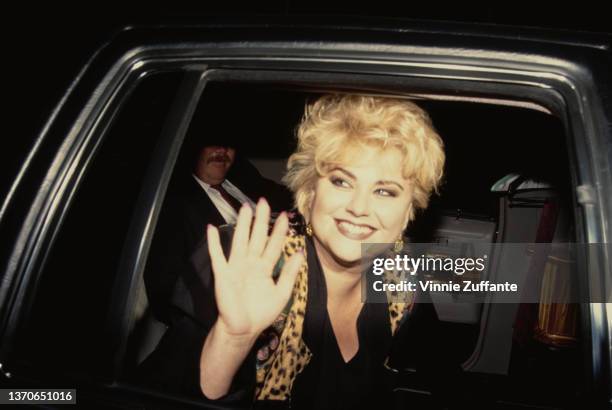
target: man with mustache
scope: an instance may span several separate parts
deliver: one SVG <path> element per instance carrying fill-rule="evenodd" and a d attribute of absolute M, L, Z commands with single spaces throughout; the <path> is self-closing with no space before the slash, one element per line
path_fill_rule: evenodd
<path fill-rule="evenodd" d="M 292 205 L 291 195 L 285 187 L 263 177 L 251 163 L 237 154 L 236 149 L 223 140 L 215 139 L 194 150 L 196 154 L 191 176 L 180 173 L 181 179 L 178 183 L 178 189 L 170 187 L 155 233 L 144 276 L 149 304 L 156 319 L 169 325 L 183 317 L 184 313 L 179 307 L 184 298 L 178 297 L 177 284 L 180 275 L 183 280 L 178 288 L 185 290 L 190 286 L 190 278 L 193 268 L 190 262 L 191 255 L 199 241 L 204 237 L 204 233 L 208 224 L 216 226 L 235 223 L 239 208 L 246 203 L 253 208 L 260 197 L 264 197 L 271 205 L 272 210 L 278 212 L 291 209 Z"/>
<path fill-rule="evenodd" d="M 242 204 L 246 202 L 254 208 L 255 205 L 253 201 L 232 183 L 226 179 L 228 173 L 235 160 L 236 150 L 231 147 L 219 145 L 212 145 L 203 147 L 198 158 L 193 175 L 194 178 L 206 193 L 223 219 L 225 223 L 233 223 L 236 221 L 237 213 Z M 220 218 L 216 218 L 214 225 L 218 225 L 222 224 Z"/>

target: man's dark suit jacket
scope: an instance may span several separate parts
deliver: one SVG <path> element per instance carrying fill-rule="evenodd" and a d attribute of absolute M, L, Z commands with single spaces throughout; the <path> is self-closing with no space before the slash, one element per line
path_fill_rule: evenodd
<path fill-rule="evenodd" d="M 173 305 L 172 298 L 179 273 L 193 269 L 189 260 L 197 244 L 204 238 L 207 224 L 218 226 L 225 224 L 225 221 L 207 194 L 191 175 L 184 175 L 178 186 L 170 188 L 158 221 L 144 276 L 150 306 L 155 317 L 166 324 L 170 324 L 181 317 L 183 313 Z M 286 188 L 261 176 L 255 167 L 247 161 L 237 160 L 228 174 L 227 179 L 255 202 L 261 197 L 266 197 L 273 211 L 278 212 L 292 208 L 292 196 Z"/>

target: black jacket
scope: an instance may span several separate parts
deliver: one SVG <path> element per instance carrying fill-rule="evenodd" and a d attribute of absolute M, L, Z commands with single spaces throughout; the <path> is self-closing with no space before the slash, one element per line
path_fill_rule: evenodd
<path fill-rule="evenodd" d="M 193 177 L 188 175 L 183 175 L 179 183 L 170 188 L 158 221 L 144 276 L 149 304 L 155 317 L 168 325 L 182 316 L 171 301 L 179 272 L 194 270 L 189 261 L 189 259 L 197 244 L 204 238 L 207 224 L 219 226 L 226 222 L 206 193 Z M 254 166 L 247 161 L 237 158 L 228 175 L 227 179 L 255 202 L 261 197 L 266 197 L 273 211 L 278 212 L 291 209 L 292 199 L 288 189 L 262 177 Z"/>

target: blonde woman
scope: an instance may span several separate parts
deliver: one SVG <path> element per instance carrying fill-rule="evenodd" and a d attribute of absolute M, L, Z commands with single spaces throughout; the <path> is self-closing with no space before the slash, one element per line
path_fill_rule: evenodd
<path fill-rule="evenodd" d="M 261 199 L 254 212 L 247 206 L 240 210 L 235 230 L 220 230 L 209 225 L 206 240 L 193 257 L 199 282 L 206 291 L 197 296 L 194 330 L 186 331 L 195 348 L 200 344 L 198 365 L 189 375 L 198 380 L 201 394 L 213 401 L 273 401 L 291 403 L 292 408 L 371 408 L 382 404 L 390 392 L 389 379 L 384 367 L 390 344 L 407 306 L 401 303 L 369 304 L 362 302 L 360 280 L 366 262 L 361 257 L 361 243 L 387 243 L 390 247 L 401 240 L 403 232 L 418 210 L 426 207 L 431 193 L 436 190 L 442 175 L 445 156 L 442 142 L 426 113 L 412 102 L 401 99 L 354 95 L 327 95 L 308 105 L 297 132 L 298 148 L 289 159 L 285 182 L 294 194 L 296 207 L 307 223 L 305 236 L 288 229 L 287 215 L 281 214 L 268 237 L 269 206 Z M 212 301 L 209 305 L 200 300 L 206 297 Z"/>

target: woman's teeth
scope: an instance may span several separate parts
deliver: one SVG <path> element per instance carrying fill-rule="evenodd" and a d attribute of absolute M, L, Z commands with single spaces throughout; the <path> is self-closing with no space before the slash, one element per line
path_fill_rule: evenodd
<path fill-rule="evenodd" d="M 343 221 L 342 220 L 339 224 L 341 227 L 351 233 L 358 234 L 364 234 L 369 233 L 373 230 L 372 229 L 368 227 L 355 225 L 349 222 Z"/>

